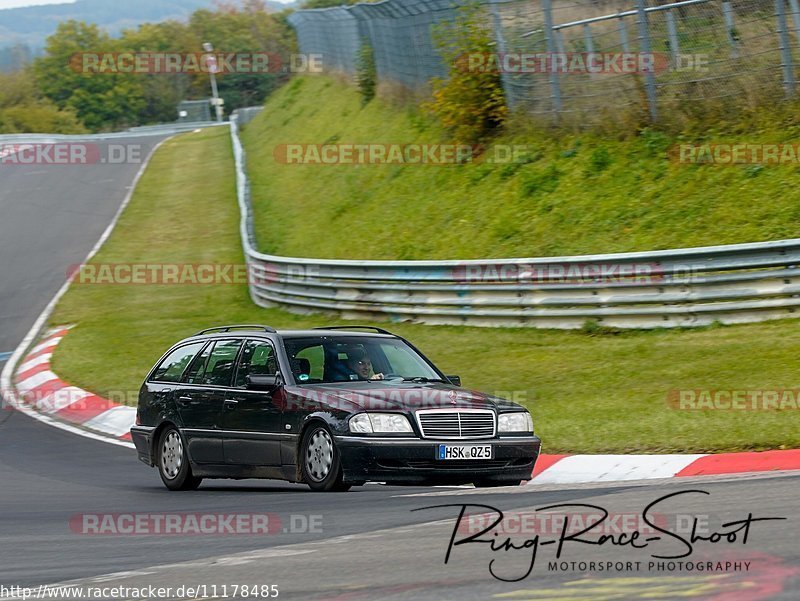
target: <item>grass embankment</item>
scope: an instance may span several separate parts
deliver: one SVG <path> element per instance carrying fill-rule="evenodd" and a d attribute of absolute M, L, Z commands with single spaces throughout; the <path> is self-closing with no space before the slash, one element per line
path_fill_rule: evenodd
<path fill-rule="evenodd" d="M 635 332 L 594 336 L 578 332 L 428 326 L 395 324 L 390 328 L 413 341 L 446 372 L 461 374 L 466 386 L 489 391 L 510 391 L 532 410 L 537 430 L 544 440 L 546 452 L 676 452 L 793 447 L 800 445 L 800 419 L 797 411 L 744 413 L 674 411 L 666 406 L 667 391 L 682 388 L 748 389 L 800 387 L 795 355 L 800 345 L 800 321 L 783 321 L 765 324 L 686 331 Z M 55 354 L 54 368 L 65 380 L 100 394 L 118 397 L 121 390 L 134 396 L 146 372 L 169 344 L 206 326 L 225 323 L 267 323 L 280 328 L 318 326 L 333 321 L 323 316 L 297 316 L 278 310 L 263 310 L 252 305 L 245 286 L 224 284 L 212 286 L 72 285 L 51 319 L 52 324 L 77 323 Z M 93 261 L 99 263 L 242 263 L 229 133 L 219 129 L 173 138 L 158 151 L 110 239 Z M 322 235 L 318 232 L 307 241 L 311 248 Z M 297 197 L 298 205 L 310 195 L 309 191 Z"/>
<path fill-rule="evenodd" d="M 263 112 L 244 132 L 253 189 L 258 239 L 263 251 L 281 255 L 363 259 L 448 259 L 543 256 L 647 250 L 797 237 L 800 220 L 800 170 L 795 166 L 731 166 L 683 165 L 667 158 L 666 150 L 679 143 L 795 143 L 800 127 L 774 123 L 758 128 L 751 123 L 725 135 L 710 131 L 674 140 L 653 130 L 621 141 L 596 135 L 544 134 L 511 127 L 515 133 L 497 141 L 530 147 L 526 164 L 475 164 L 442 166 L 390 165 L 289 165 L 277 163 L 272 154 L 278 144 L 371 143 L 440 143 L 443 133 L 418 114 L 392 108 L 376 100 L 362 108 L 357 90 L 325 77 L 295 79 L 270 98 Z"/>

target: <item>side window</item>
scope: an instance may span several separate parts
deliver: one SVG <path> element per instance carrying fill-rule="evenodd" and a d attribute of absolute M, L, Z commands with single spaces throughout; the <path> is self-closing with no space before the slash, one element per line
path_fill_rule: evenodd
<path fill-rule="evenodd" d="M 215 342 L 205 365 L 203 375 L 198 378 L 198 383 L 206 385 L 219 386 L 230 386 L 233 376 L 234 367 L 237 355 L 242 343 L 241 340 L 222 340 Z"/>
<path fill-rule="evenodd" d="M 247 375 L 273 375 L 277 373 L 277 362 L 274 350 L 270 343 L 264 341 L 248 340 L 246 343 L 241 355 L 237 371 L 235 387 L 245 387 L 247 382 Z"/>
<path fill-rule="evenodd" d="M 182 379 L 182 382 L 193 384 L 200 384 L 205 374 L 211 352 L 214 345 L 213 343 L 209 343 L 194 359 Z"/>
<path fill-rule="evenodd" d="M 204 342 L 200 342 L 179 347 L 172 352 L 158 365 L 151 379 L 155 381 L 166 382 L 178 382 L 186 368 L 192 360 L 195 355 L 203 346 Z"/>
<path fill-rule="evenodd" d="M 308 347 L 297 353 L 296 357 L 297 365 L 293 365 L 293 370 L 296 378 L 302 374 L 306 374 L 309 376 L 308 380 L 322 382 L 324 371 L 324 349 L 322 345 Z M 301 382 L 306 378 L 298 378 Z"/>

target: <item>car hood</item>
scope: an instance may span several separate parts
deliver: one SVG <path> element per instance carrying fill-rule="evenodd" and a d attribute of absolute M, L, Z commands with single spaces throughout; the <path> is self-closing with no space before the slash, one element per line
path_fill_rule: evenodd
<path fill-rule="evenodd" d="M 290 392 L 309 401 L 315 401 L 325 405 L 353 412 L 364 410 L 376 411 L 389 410 L 412 411 L 422 409 L 491 409 L 499 411 L 521 409 L 520 405 L 504 399 L 477 391 L 466 389 L 443 383 L 415 383 L 405 382 L 394 384 L 383 381 L 371 382 L 320 384 L 292 387 Z"/>

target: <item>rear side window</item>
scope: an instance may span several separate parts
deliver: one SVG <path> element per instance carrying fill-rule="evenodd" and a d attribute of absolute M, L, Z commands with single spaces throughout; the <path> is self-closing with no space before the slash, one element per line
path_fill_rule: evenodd
<path fill-rule="evenodd" d="M 166 382 L 179 382 L 182 375 L 188 365 L 203 346 L 205 342 L 200 342 L 179 347 L 170 353 L 158 366 L 154 372 L 151 379 L 155 381 Z"/>
<path fill-rule="evenodd" d="M 214 345 L 213 343 L 209 343 L 195 358 L 182 378 L 182 382 L 193 384 L 198 384 L 202 382 L 202 378 L 205 374 L 211 352 Z"/>
<path fill-rule="evenodd" d="M 204 385 L 221 386 L 231 386 L 235 363 L 242 341 L 240 340 L 224 340 L 215 342 L 213 348 L 203 366 L 203 373 L 196 378 L 196 382 Z"/>

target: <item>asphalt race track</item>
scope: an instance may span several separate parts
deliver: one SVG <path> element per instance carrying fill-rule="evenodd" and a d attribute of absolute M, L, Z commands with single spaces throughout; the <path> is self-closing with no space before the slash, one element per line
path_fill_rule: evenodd
<path fill-rule="evenodd" d="M 14 350 L 39 315 L 65 281 L 68 267 L 82 262 L 113 218 L 128 192 L 129 187 L 141 166 L 139 162 L 98 162 L 91 164 L 26 164 L 0 163 L 0 255 L 2 274 L 0 278 L 0 354 Z M 109 145 L 119 148 L 123 146 L 137 150 L 130 158 L 143 160 L 163 136 L 146 136 L 87 143 L 105 157 Z"/>
<path fill-rule="evenodd" d="M 800 475 L 789 474 L 685 479 L 615 486 L 527 486 L 505 489 L 391 487 L 373 484 L 336 494 L 312 494 L 305 486 L 269 481 L 207 481 L 197 492 L 173 493 L 163 487 L 156 472 L 137 461 L 133 450 L 72 435 L 12 411 L 0 413 L 0 586 L 32 586 L 78 580 L 82 586 L 173 587 L 170 597 L 254 598 L 253 594 L 233 594 L 235 586 L 276 585 L 280 598 L 353 600 L 386 599 L 713 599 L 717 601 L 800 598 L 800 537 L 798 499 Z M 0 255 L 3 261 L 0 282 L 0 353 L 13 350 L 66 278 L 66 268 L 81 261 L 111 221 L 140 165 L 136 164 L 85 166 L 0 166 Z M 82 533 L 86 514 L 270 515 L 270 534 L 139 535 Z M 574 524 L 604 507 L 627 537 L 610 527 L 615 539 L 600 545 L 567 540 L 553 570 L 560 529 L 527 521 L 549 504 L 580 503 L 596 506 L 556 508 Z M 684 555 L 689 547 L 675 537 L 649 530 L 631 546 L 632 531 L 648 527 L 638 518 L 648 504 L 668 494 L 702 489 L 665 500 L 650 512 L 656 524 L 684 527 L 697 517 L 701 535 L 726 534 L 719 542 L 696 541 L 689 556 L 679 559 L 654 559 L 652 555 Z M 467 513 L 521 510 L 527 518 L 507 523 L 507 530 L 493 538 L 491 530 L 480 538 L 495 541 L 496 552 L 488 542 L 455 545 L 445 566 L 448 544 L 478 533 L 482 522 L 462 521 L 464 528 L 453 530 L 462 504 L 483 504 Z M 723 526 L 749 517 L 788 519 L 750 522 L 746 541 L 744 524 Z M 539 537 L 535 565 L 529 570 L 536 533 Z M 149 136 L 135 141 L 150 147 L 160 139 Z M 508 536 L 518 548 L 501 547 Z M 189 595 L 182 587 L 206 587 Z M 692 562 L 692 569 L 668 562 Z"/>

